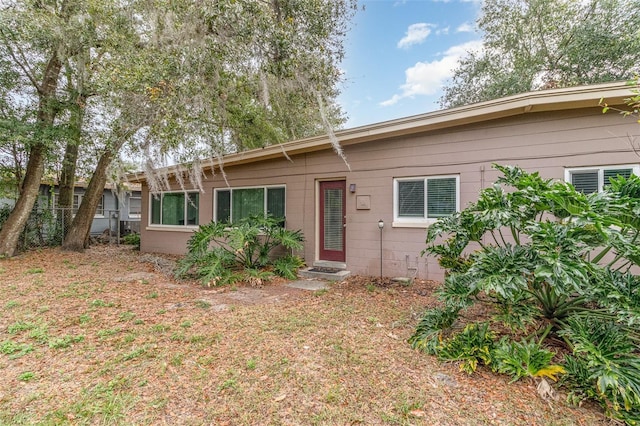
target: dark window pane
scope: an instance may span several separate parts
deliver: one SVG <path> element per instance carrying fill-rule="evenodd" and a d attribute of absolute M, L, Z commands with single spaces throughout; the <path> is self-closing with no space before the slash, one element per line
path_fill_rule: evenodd
<path fill-rule="evenodd" d="M 246 189 L 234 189 L 232 193 L 232 220 L 234 223 L 245 218 L 256 215 L 264 215 L 264 188 L 248 188 Z"/>
<path fill-rule="evenodd" d="M 199 210 L 199 192 L 193 192 L 191 193 L 187 193 L 187 225 L 199 225 L 198 209 Z"/>
<path fill-rule="evenodd" d="M 162 195 L 152 195 L 151 198 L 152 211 L 151 217 L 152 215 L 151 222 L 153 224 L 160 224 L 161 222 L 160 217 L 161 219 L 161 205 Z"/>
<path fill-rule="evenodd" d="M 424 180 L 417 181 L 398 181 L 398 217 L 419 217 L 424 218 L 424 208 L 425 204 L 424 193 Z"/>
<path fill-rule="evenodd" d="M 610 179 L 615 178 L 619 176 L 621 176 L 627 179 L 632 175 L 632 169 L 606 169 L 608 170 L 604 170 L 604 185 L 606 186 L 610 184 L 611 183 Z"/>
<path fill-rule="evenodd" d="M 163 195 L 162 204 L 162 225 L 185 225 L 185 220 L 184 216 L 185 212 L 185 193 L 168 193 Z"/>
<path fill-rule="evenodd" d="M 588 172 L 573 172 L 571 175 L 571 182 L 577 191 L 587 194 L 593 193 L 598 191 L 598 171 L 590 171 Z"/>
<path fill-rule="evenodd" d="M 285 215 L 285 188 L 267 188 L 267 214 L 272 216 L 278 218 L 284 219 Z"/>
<path fill-rule="evenodd" d="M 231 215 L 231 190 L 221 190 L 216 192 L 216 221 L 224 223 L 229 223 Z"/>
<path fill-rule="evenodd" d="M 450 215 L 456 212 L 456 199 L 457 195 L 456 186 L 456 178 L 438 178 L 434 179 L 428 179 L 427 184 L 427 218 L 437 218 Z"/>

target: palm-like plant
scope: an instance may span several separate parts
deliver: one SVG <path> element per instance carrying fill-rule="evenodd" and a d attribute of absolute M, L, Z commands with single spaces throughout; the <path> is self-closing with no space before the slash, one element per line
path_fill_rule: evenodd
<path fill-rule="evenodd" d="M 617 333 L 622 333 L 631 347 L 624 346 L 616 356 L 622 357 L 610 373 L 603 373 L 613 365 L 606 357 L 589 357 L 590 382 L 598 390 L 591 395 L 603 395 L 612 413 L 625 411 L 627 417 L 640 408 L 637 391 L 640 387 L 640 375 L 630 373 L 628 369 L 640 367 L 637 325 L 640 321 L 640 280 L 633 272 L 633 267 L 640 266 L 640 180 L 637 176 L 612 178 L 604 192 L 586 195 L 576 190 L 571 184 L 542 179 L 537 173 L 528 173 L 519 168 L 495 165 L 504 174 L 493 186 L 482 191 L 477 202 L 455 215 L 440 220 L 427 231 L 427 247 L 422 253 L 436 256 L 446 271 L 445 282 L 437 294 L 445 306 L 437 311 L 428 311 L 410 342 L 414 347 L 427 349 L 442 356 L 437 350 L 448 347 L 445 340 L 434 344 L 433 336 L 444 336 L 446 330 L 463 328 L 463 318 L 456 318 L 461 310 L 481 302 L 494 315 L 493 319 L 526 336 L 525 341 L 542 343 L 551 336 L 576 354 L 571 362 L 584 359 L 583 333 L 570 332 L 582 321 L 599 321 L 614 325 Z M 530 347 L 502 346 L 502 356 L 528 355 Z M 536 356 L 538 365 L 551 359 L 540 351 Z M 447 311 L 447 321 L 433 321 Z M 612 329 L 604 329 L 604 334 L 613 333 Z M 504 365 L 518 365 L 515 360 Z"/>
<path fill-rule="evenodd" d="M 187 254 L 180 261 L 175 273 L 179 277 L 184 277 L 195 271 L 196 275 L 207 285 L 222 285 L 245 279 L 256 282 L 266 280 L 268 275 L 256 272 L 273 264 L 276 258 L 273 251 L 278 247 L 282 247 L 289 252 L 301 249 L 304 238 L 300 230 L 289 230 L 282 228 L 280 219 L 268 216 L 252 216 L 232 225 L 213 222 L 201 226 L 187 242 Z M 293 276 L 295 270 L 303 264 L 302 260 L 289 254 L 286 261 L 279 261 L 273 271 L 289 278 Z"/>

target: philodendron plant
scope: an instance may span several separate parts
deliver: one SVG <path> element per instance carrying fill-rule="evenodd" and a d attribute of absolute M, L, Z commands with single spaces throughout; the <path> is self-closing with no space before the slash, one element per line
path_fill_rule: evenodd
<path fill-rule="evenodd" d="M 511 374 L 516 380 L 521 377 L 561 378 L 574 401 L 587 398 L 598 400 L 610 416 L 634 424 L 640 420 L 640 279 L 637 274 L 640 264 L 640 179 L 636 176 L 610 178 L 603 191 L 590 194 L 579 192 L 569 183 L 542 179 L 538 173 L 528 173 L 517 167 L 494 165 L 503 174 L 494 185 L 481 191 L 478 201 L 455 215 L 440 220 L 427 231 L 427 248 L 422 253 L 437 257 L 447 276 L 437 293 L 442 307 L 427 310 L 410 340 L 412 346 L 445 359 L 462 361 L 461 366 L 465 371 L 473 371 L 478 362 L 500 372 Z M 472 312 L 483 312 L 482 319 L 471 328 Z M 481 341 L 482 348 L 463 347 L 472 346 Z"/>

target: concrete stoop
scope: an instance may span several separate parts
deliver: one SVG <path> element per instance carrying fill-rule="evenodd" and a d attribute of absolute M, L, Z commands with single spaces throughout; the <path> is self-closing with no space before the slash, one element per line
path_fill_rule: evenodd
<path fill-rule="evenodd" d="M 347 264 L 339 262 L 318 261 L 313 263 L 313 266 L 299 270 L 298 275 L 304 278 L 325 280 L 330 281 L 340 281 L 351 275 L 350 271 L 345 270 Z"/>

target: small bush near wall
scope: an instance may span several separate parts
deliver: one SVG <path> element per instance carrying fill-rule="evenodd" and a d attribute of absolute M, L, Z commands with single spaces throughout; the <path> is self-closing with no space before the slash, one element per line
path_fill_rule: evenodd
<path fill-rule="evenodd" d="M 216 286 L 229 284 L 240 281 L 246 281 L 257 285 L 276 274 L 291 279 L 295 278 L 297 270 L 304 263 L 299 257 L 288 254 L 278 257 L 274 257 L 278 247 L 283 247 L 287 253 L 301 249 L 304 238 L 302 232 L 284 229 L 281 225 L 283 220 L 270 217 L 253 216 L 232 225 L 212 222 L 201 226 L 187 242 L 187 254 L 179 263 L 176 272 L 177 277 L 197 276 L 206 286 Z"/>
<path fill-rule="evenodd" d="M 136 233 L 130 233 L 122 237 L 123 244 L 132 245 L 138 250 L 140 250 L 140 234 Z"/>
<path fill-rule="evenodd" d="M 640 421 L 640 277 L 634 274 L 640 264 L 640 177 L 611 177 L 602 191 L 586 195 L 567 183 L 541 179 L 537 173 L 527 173 L 516 167 L 497 167 L 504 175 L 493 186 L 482 191 L 477 202 L 458 214 L 441 220 L 428 229 L 426 253 L 436 256 L 448 273 L 438 294 L 443 306 L 427 310 L 409 342 L 415 347 L 445 360 L 460 362 L 460 369 L 472 373 L 481 363 L 495 371 L 511 375 L 514 381 L 527 376 L 538 382 L 540 387 L 552 391 L 547 380 L 559 380 L 568 390 L 571 401 L 578 403 L 586 398 L 598 401 L 609 416 L 634 425 Z M 480 248 L 473 252 L 467 249 L 471 242 Z"/>

